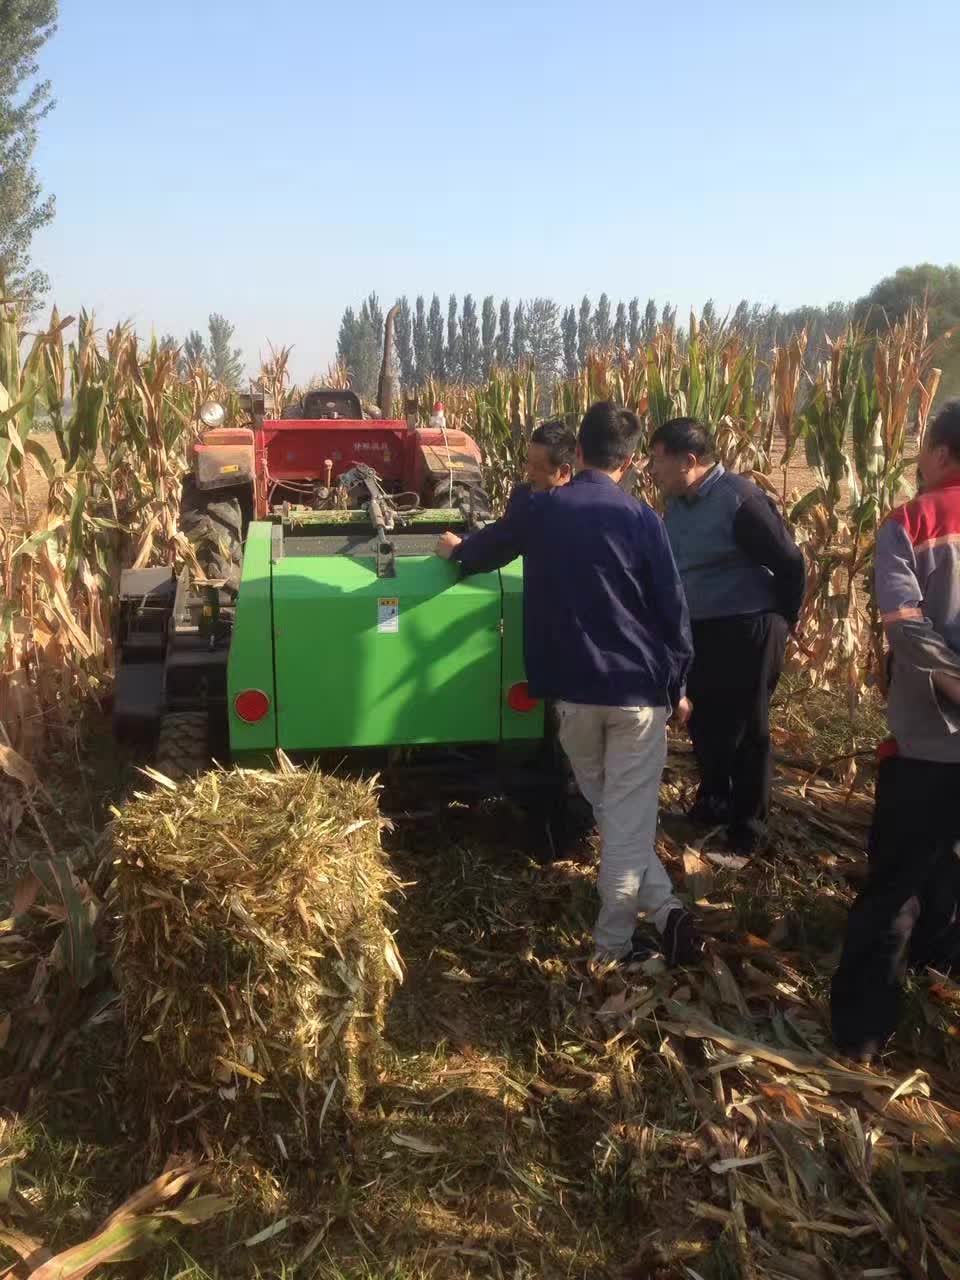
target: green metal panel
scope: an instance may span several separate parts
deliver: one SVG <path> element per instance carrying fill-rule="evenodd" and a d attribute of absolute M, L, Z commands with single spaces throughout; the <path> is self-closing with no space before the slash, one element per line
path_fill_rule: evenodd
<path fill-rule="evenodd" d="M 500 571 L 503 596 L 502 684 L 501 701 L 502 737 L 504 741 L 523 739 L 541 738 L 544 731 L 544 713 L 542 703 L 532 712 L 517 713 L 509 705 L 507 699 L 510 687 L 526 680 L 523 650 L 523 579 L 522 560 L 517 559 Z"/>
<path fill-rule="evenodd" d="M 499 738 L 500 640 L 501 587 L 497 572 L 459 581 L 456 567 L 434 556 L 398 557 L 396 578 L 377 579 L 371 559 L 290 555 L 273 563 L 273 592 L 279 733 L 280 746 L 292 750 L 391 745 L 495 741 Z"/>
<path fill-rule="evenodd" d="M 228 661 L 228 717 L 231 754 L 234 759 L 242 761 L 247 753 L 260 753 L 277 747 L 277 730 L 271 594 L 271 524 L 255 521 L 250 525 L 246 541 L 240 590 Z M 247 724 L 236 716 L 233 706 L 237 693 L 248 689 L 260 689 L 270 697 L 270 711 L 267 717 L 255 724 Z"/>

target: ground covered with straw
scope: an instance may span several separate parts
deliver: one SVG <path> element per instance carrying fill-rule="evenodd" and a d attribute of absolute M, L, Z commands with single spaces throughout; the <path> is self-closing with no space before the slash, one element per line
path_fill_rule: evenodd
<path fill-rule="evenodd" d="M 47 1020 L 71 1046 L 32 1077 L 22 1066 L 0 1143 L 0 1224 L 57 1250 L 142 1216 L 160 1225 L 150 1257 L 109 1271 L 154 1280 L 287 1276 L 366 1280 L 700 1277 L 877 1277 L 960 1277 L 960 1093 L 956 1018 L 960 989 L 936 974 L 912 979 L 898 1041 L 874 1071 L 835 1060 L 827 1034 L 826 991 L 851 893 L 863 875 L 871 776 L 864 753 L 877 723 L 873 711 L 852 726 L 788 687 L 779 710 L 774 856 L 743 866 L 723 852 L 718 836 L 699 837 L 678 814 L 692 787 L 691 759 L 682 742 L 674 745 L 663 790 L 662 853 L 711 937 L 709 960 L 701 970 L 667 974 L 655 960 L 632 975 L 596 982 L 587 971 L 588 933 L 594 909 L 592 852 L 543 869 L 522 848 L 522 827 L 503 806 L 435 808 L 427 798 L 390 799 L 394 823 L 383 839 L 397 887 L 391 923 L 406 974 L 386 1005 L 384 1054 L 361 1108 L 321 1131 L 311 1153 L 216 1140 L 181 1166 L 202 1189 L 155 1164 L 146 1117 L 131 1116 L 121 1001 L 106 965 L 84 989 L 71 1023 L 58 987 Z M 2 956 L 47 947 L 58 919 L 37 914 L 44 897 L 0 942 L 0 991 L 12 990 Z M 72 848 L 78 876 L 111 916 L 111 893 L 81 861 L 104 848 Z M 154 1189 L 116 1220 L 116 1209 L 144 1183 Z"/>

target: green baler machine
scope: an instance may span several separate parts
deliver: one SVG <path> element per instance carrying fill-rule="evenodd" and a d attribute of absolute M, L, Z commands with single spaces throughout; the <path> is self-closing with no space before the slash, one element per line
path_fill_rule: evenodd
<path fill-rule="evenodd" d="M 328 522 L 250 523 L 228 660 L 227 701 L 231 757 L 240 761 L 254 760 L 279 747 L 291 753 L 374 748 L 504 745 L 511 763 L 538 752 L 544 740 L 544 708 L 526 695 L 522 642 L 522 570 L 519 562 L 494 572 L 461 579 L 458 568 L 430 553 L 437 528 L 462 524 L 461 513 L 429 511 L 411 519 L 408 531 L 395 539 L 394 576 L 378 576 L 374 555 L 331 553 Z M 361 552 L 370 548 L 356 538 L 352 547 Z"/>
<path fill-rule="evenodd" d="M 353 391 L 318 387 L 276 419 L 254 420 L 249 428 L 224 427 L 220 406 L 205 406 L 200 415 L 209 427 L 195 446 L 181 501 L 181 528 L 195 549 L 196 565 L 175 576 L 169 568 L 129 570 L 121 578 L 114 717 L 117 736 L 152 738 L 157 766 L 172 776 L 194 772 L 214 758 L 252 765 L 268 764 L 276 752 L 381 774 L 387 781 L 422 774 L 434 792 L 509 795 L 529 813 L 550 851 L 584 823 L 579 805 L 543 705 L 529 697 L 523 668 L 522 565 L 463 578 L 458 567 L 434 555 L 438 535 L 449 529 L 468 534 L 490 520 L 480 449 L 465 431 L 366 414 Z M 391 337 L 387 324 L 380 401 L 385 410 L 395 401 L 388 372 Z"/>

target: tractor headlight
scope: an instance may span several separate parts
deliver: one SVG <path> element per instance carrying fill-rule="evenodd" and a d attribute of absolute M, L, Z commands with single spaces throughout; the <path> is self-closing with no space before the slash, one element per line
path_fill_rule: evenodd
<path fill-rule="evenodd" d="M 223 424 L 225 417 L 225 409 L 221 404 L 215 401 L 208 401 L 201 406 L 199 413 L 200 419 L 205 426 L 211 428 L 217 428 Z"/>

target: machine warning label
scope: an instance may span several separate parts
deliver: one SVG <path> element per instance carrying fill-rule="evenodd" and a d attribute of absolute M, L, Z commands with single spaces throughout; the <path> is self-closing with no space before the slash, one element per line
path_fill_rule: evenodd
<path fill-rule="evenodd" d="M 377 633 L 382 634 L 396 634 L 399 630 L 399 600 L 394 598 L 379 598 L 377 604 Z"/>

